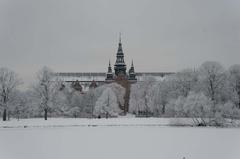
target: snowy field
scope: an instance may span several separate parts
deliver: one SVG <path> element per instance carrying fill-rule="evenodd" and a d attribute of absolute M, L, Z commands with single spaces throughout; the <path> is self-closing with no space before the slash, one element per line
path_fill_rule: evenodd
<path fill-rule="evenodd" d="M 0 158 L 3 159 L 183 159 L 184 156 L 187 159 L 240 159 L 240 154 L 239 148 L 240 146 L 240 128 L 220 128 L 174 127 L 166 126 L 170 123 L 169 119 L 159 119 L 151 118 L 147 119 L 125 118 L 119 118 L 117 119 L 51 119 L 47 121 L 40 119 L 21 120 L 19 121 L 14 120 L 6 122 L 0 122 Z"/>
<path fill-rule="evenodd" d="M 176 124 L 176 118 L 136 118 L 129 116 L 131 117 L 125 118 L 127 117 L 119 118 L 114 118 L 104 119 L 106 118 L 98 119 L 77 118 L 48 118 L 47 122 L 45 120 L 41 118 L 29 119 L 20 119 L 19 121 L 16 119 L 12 119 L 9 121 L 5 121 L 7 122 L 0 121 L 0 128 L 36 128 L 57 127 L 72 127 L 99 126 L 167 126 Z M 178 120 L 177 118 L 177 123 L 183 124 L 185 125 L 189 125 L 193 124 L 191 119 L 179 118 Z"/>

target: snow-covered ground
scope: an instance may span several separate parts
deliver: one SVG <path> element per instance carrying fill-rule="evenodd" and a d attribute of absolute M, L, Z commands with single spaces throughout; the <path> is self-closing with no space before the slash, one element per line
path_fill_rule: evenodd
<path fill-rule="evenodd" d="M 239 147 L 240 147 L 240 128 L 216 128 L 210 127 L 206 128 L 188 127 L 177 127 L 161 126 L 170 124 L 170 119 L 162 119 L 150 118 L 146 119 L 126 118 L 117 118 L 115 119 L 50 119 L 46 121 L 39 119 L 14 120 L 6 122 L 0 122 L 1 127 L 0 130 L 0 159 L 77 159 L 81 158 L 86 159 L 183 159 L 184 156 L 187 159 L 239 159 L 240 155 Z M 7 125 L 12 128 L 6 128 Z"/>
<path fill-rule="evenodd" d="M 47 122 L 45 120 L 41 118 L 31 119 L 20 119 L 19 121 L 16 119 L 11 119 L 13 120 L 2 122 L 4 121 L 0 121 L 0 128 L 23 128 L 44 127 L 67 127 L 88 126 L 166 126 L 176 124 L 175 119 L 165 118 L 134 118 L 130 117 L 128 118 L 112 118 L 104 119 L 106 118 L 98 119 L 77 118 L 48 118 Z M 178 122 L 186 124 L 192 124 L 192 120 L 190 119 L 177 119 Z"/>

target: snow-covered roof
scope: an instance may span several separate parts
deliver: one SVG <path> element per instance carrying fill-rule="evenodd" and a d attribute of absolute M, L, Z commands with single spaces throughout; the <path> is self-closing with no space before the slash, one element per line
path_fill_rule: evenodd
<path fill-rule="evenodd" d="M 106 75 L 106 73 L 89 72 L 88 72 L 81 72 L 77 73 L 56 73 L 56 75 L 62 79 L 64 81 L 77 81 L 75 80 L 82 81 L 105 81 Z"/>
<path fill-rule="evenodd" d="M 100 72 L 86 72 L 72 73 L 68 73 L 58 72 L 60 73 L 56 73 L 56 77 L 57 75 L 61 80 L 66 81 L 78 81 L 76 80 L 83 82 L 94 81 L 92 80 L 101 82 L 105 81 L 106 75 L 106 73 Z M 149 77 L 153 78 L 158 81 L 162 80 L 164 76 L 169 75 L 174 73 L 168 72 L 137 72 L 136 75 L 137 81 L 143 81 L 147 79 Z"/>

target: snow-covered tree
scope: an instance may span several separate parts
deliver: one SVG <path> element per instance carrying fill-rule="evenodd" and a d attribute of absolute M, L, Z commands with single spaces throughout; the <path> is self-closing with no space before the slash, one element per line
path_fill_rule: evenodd
<path fill-rule="evenodd" d="M 180 96 L 176 99 L 173 98 L 169 100 L 167 105 L 166 108 L 166 112 L 172 116 L 170 117 L 189 117 L 187 113 L 186 113 L 184 109 L 184 105 L 186 100 L 186 97 Z"/>
<path fill-rule="evenodd" d="M 173 79 L 171 80 L 174 80 L 176 89 L 181 96 L 187 97 L 187 96 L 190 91 L 194 91 L 198 83 L 198 72 L 194 70 L 188 69 L 186 69 L 182 71 L 175 74 Z"/>
<path fill-rule="evenodd" d="M 97 99 L 94 111 L 94 114 L 95 116 L 104 115 L 107 117 L 110 116 L 118 116 L 122 111 L 121 109 L 120 111 L 119 105 L 117 101 L 117 97 L 113 90 L 110 88 L 106 88 L 103 92 L 101 96 Z"/>
<path fill-rule="evenodd" d="M 232 93 L 233 91 L 232 97 L 236 97 L 234 99 L 234 101 L 240 110 L 240 65 L 234 65 L 230 67 L 229 70 L 229 82 L 231 89 L 232 87 Z"/>
<path fill-rule="evenodd" d="M 81 112 L 82 115 L 80 115 L 86 117 L 90 117 L 92 118 L 94 114 L 94 109 L 97 98 L 96 94 L 95 90 L 96 92 L 96 89 L 92 88 L 90 90 L 83 95 L 82 105 Z"/>
<path fill-rule="evenodd" d="M 10 70 L 7 68 L 0 68 L 0 104 L 3 111 L 3 121 L 6 121 L 7 117 L 8 109 L 9 109 L 8 105 L 10 101 L 14 99 L 14 96 L 13 96 L 16 91 L 17 87 L 21 84 L 20 80 L 16 74 L 16 73 L 11 70 Z"/>
<path fill-rule="evenodd" d="M 37 94 L 35 89 L 31 88 L 23 92 L 20 93 L 23 94 L 24 97 L 23 98 L 25 102 L 26 111 L 24 111 L 24 115 L 23 116 L 27 118 L 34 117 L 41 117 L 42 111 L 40 107 L 39 108 L 40 99 L 38 94 Z"/>
<path fill-rule="evenodd" d="M 129 108 L 129 112 L 133 113 L 137 115 L 144 115 L 148 116 L 153 113 L 153 109 L 154 109 L 153 105 L 154 95 L 154 87 L 153 87 L 156 83 L 157 82 L 150 79 L 142 82 L 137 83 L 132 85 L 131 88 Z"/>
<path fill-rule="evenodd" d="M 198 93 L 190 92 L 185 101 L 184 106 L 183 104 L 183 109 L 184 113 L 189 115 L 197 125 L 207 125 L 206 119 L 210 117 L 211 116 L 212 108 L 213 105 L 211 100 L 208 98 L 202 93 Z"/>
<path fill-rule="evenodd" d="M 163 80 L 163 81 L 160 82 L 153 86 L 154 91 L 153 94 L 152 98 L 153 98 L 152 102 L 153 110 L 154 115 L 164 115 L 166 111 L 166 106 L 168 102 L 170 95 L 170 88 L 168 84 L 169 84 L 168 81 Z"/>
<path fill-rule="evenodd" d="M 140 90 L 141 85 L 138 83 L 134 84 L 131 87 L 130 95 L 129 108 L 129 112 L 134 114 L 138 114 L 139 111 L 143 110 L 143 102 L 141 98 L 142 92 Z"/>
<path fill-rule="evenodd" d="M 225 71 L 221 64 L 217 63 L 219 62 L 208 61 L 208 62 L 203 63 L 200 68 L 200 74 L 201 86 L 206 93 L 207 96 L 211 98 L 210 99 L 216 103 L 217 101 L 217 97 L 219 97 L 220 92 L 221 92 L 224 85 L 225 79 Z"/>
<path fill-rule="evenodd" d="M 125 103 L 124 104 L 125 100 L 124 102 L 125 91 L 125 87 L 124 89 L 120 84 L 114 83 L 110 83 L 112 84 L 108 84 L 107 87 L 110 87 L 113 91 L 115 94 L 117 98 L 117 101 L 120 107 L 123 107 Z"/>
<path fill-rule="evenodd" d="M 37 83 L 34 87 L 35 93 L 37 96 L 39 100 L 38 103 L 40 107 L 44 112 L 44 119 L 47 120 L 48 114 L 48 113 L 52 108 L 53 110 L 55 105 L 56 107 L 56 96 L 59 91 L 60 88 L 59 83 L 55 78 L 53 71 L 49 68 L 48 67 L 44 67 L 38 72 L 37 77 Z"/>
<path fill-rule="evenodd" d="M 30 115 L 28 102 L 27 101 L 27 95 L 25 91 L 18 91 L 20 90 L 16 91 L 13 95 L 13 101 L 12 99 L 9 103 L 9 105 L 11 105 L 10 109 L 9 110 L 9 114 L 10 114 L 14 117 L 18 119 L 23 118 L 29 117 L 27 116 Z"/>
<path fill-rule="evenodd" d="M 143 115 L 148 116 L 153 114 L 153 109 L 154 91 L 154 87 L 156 84 L 157 83 L 155 79 L 151 77 L 145 77 L 144 81 L 136 83 L 131 87 L 130 102 L 129 108 L 131 112 L 135 112 L 137 116 L 138 115 Z"/>
<path fill-rule="evenodd" d="M 156 116 L 163 115 L 168 115 L 170 114 L 165 114 L 166 112 L 166 107 L 169 101 L 174 98 L 174 99 L 178 97 L 179 94 L 177 89 L 175 77 L 171 76 L 170 78 L 166 78 L 161 81 L 145 81 L 137 83 L 132 85 L 131 90 L 130 97 L 129 112 L 142 116 L 145 115 L 152 115 Z"/>
<path fill-rule="evenodd" d="M 213 105 L 211 100 L 202 93 L 189 92 L 189 95 L 186 97 L 180 96 L 175 100 L 170 101 L 168 105 L 168 109 L 170 109 L 176 116 L 177 117 L 187 117 L 192 118 L 195 125 L 207 125 L 208 123 L 207 118 L 208 120 L 211 116 L 212 118 L 212 107 Z"/>
<path fill-rule="evenodd" d="M 230 101 L 227 102 L 219 107 L 219 112 L 220 112 L 222 117 L 225 118 L 234 120 L 235 119 L 240 119 L 240 111 L 235 105 L 235 104 Z"/>
<path fill-rule="evenodd" d="M 71 117 L 82 117 L 81 114 L 83 111 L 84 103 L 83 105 L 84 99 L 84 95 L 82 94 L 78 91 L 76 91 L 72 92 L 72 94 L 71 99 L 66 99 L 68 100 L 67 104 L 68 103 L 66 111 L 67 115 Z"/>

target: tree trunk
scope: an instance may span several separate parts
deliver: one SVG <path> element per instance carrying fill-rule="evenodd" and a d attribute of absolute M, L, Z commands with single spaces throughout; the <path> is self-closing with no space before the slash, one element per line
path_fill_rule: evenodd
<path fill-rule="evenodd" d="M 44 117 L 46 121 L 47 119 L 47 109 L 44 109 Z"/>
<path fill-rule="evenodd" d="M 10 112 L 8 110 L 7 114 L 8 122 L 10 119 Z"/>
<path fill-rule="evenodd" d="M 237 92 L 238 96 L 238 107 L 240 110 L 240 91 Z"/>
<path fill-rule="evenodd" d="M 7 117 L 7 111 L 8 110 L 4 109 L 3 116 L 3 121 L 6 121 Z"/>
<path fill-rule="evenodd" d="M 165 105 L 162 105 L 162 114 L 165 114 Z"/>

